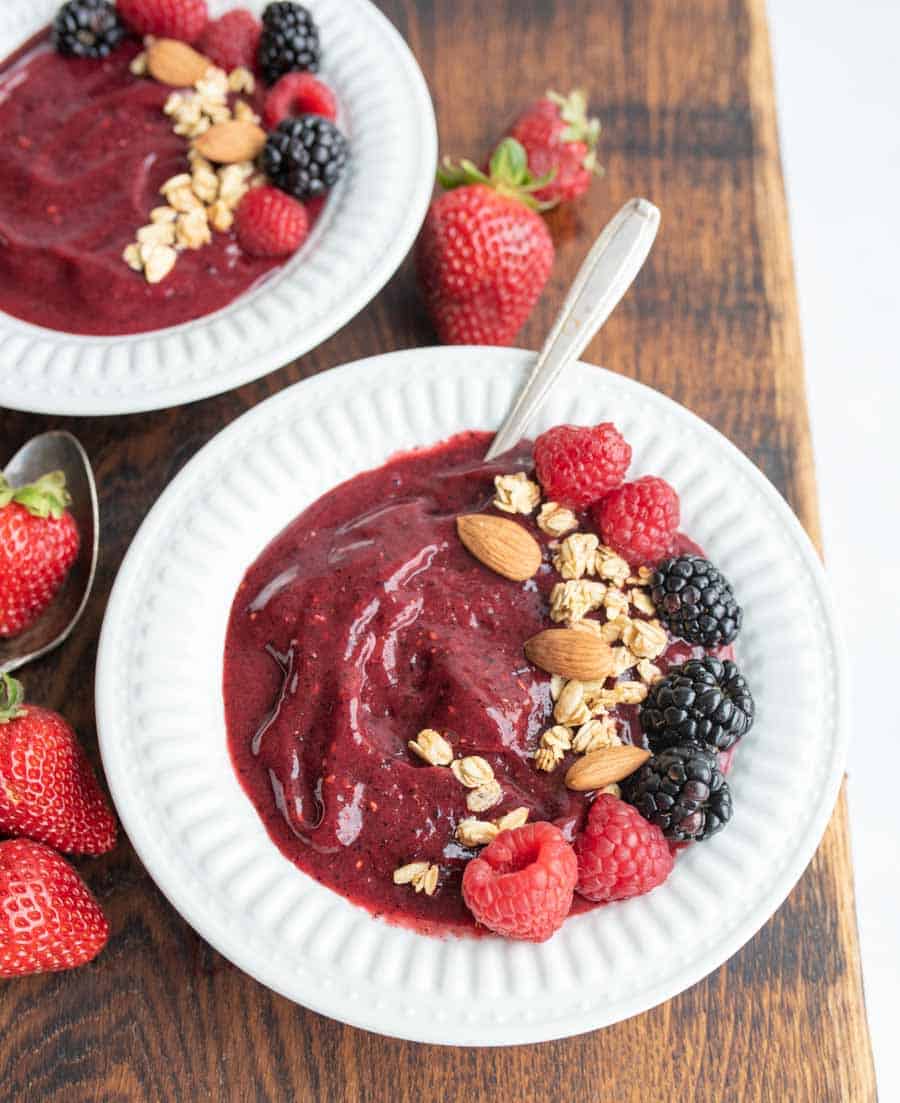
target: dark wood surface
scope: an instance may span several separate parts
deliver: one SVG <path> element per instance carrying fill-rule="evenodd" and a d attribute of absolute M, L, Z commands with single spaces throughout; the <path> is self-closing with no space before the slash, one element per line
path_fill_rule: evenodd
<path fill-rule="evenodd" d="M 77 863 L 111 917 L 112 937 L 103 957 L 78 972 L 7 982 L 0 1003 L 0 1095 L 5 1100 L 448 1100 L 689 1100 L 839 1103 L 874 1100 L 876 1094 L 860 977 L 845 804 L 842 796 L 818 854 L 785 904 L 748 945 L 712 976 L 662 1007 L 606 1030 L 547 1045 L 483 1051 L 421 1047 L 346 1028 L 272 995 L 207 947 L 163 900 L 125 840 L 105 859 Z M 664 210 L 663 228 L 646 270 L 585 357 L 659 388 L 716 425 L 756 461 L 788 499 L 815 540 L 818 528 L 787 220 L 781 180 L 764 0 L 382 0 L 381 5 L 417 54 L 435 97 L 443 151 L 480 157 L 523 100 L 549 87 L 587 86 L 603 119 L 602 158 L 608 173 L 585 202 L 550 216 L 559 256 L 551 283 L 520 340 L 535 348 L 594 234 L 627 197 L 645 194 Z M 99 480 L 103 525 L 99 583 L 82 627 L 66 648 L 25 672 L 31 697 L 67 712 L 97 759 L 92 690 L 97 638 L 110 586 L 131 538 L 151 504 L 184 463 L 223 425 L 289 383 L 356 357 L 433 342 L 407 262 L 381 295 L 349 326 L 301 361 L 232 393 L 186 407 L 131 417 L 69 420 L 0 411 L 0 462 L 31 435 L 58 425 L 73 429 L 87 446 Z"/>

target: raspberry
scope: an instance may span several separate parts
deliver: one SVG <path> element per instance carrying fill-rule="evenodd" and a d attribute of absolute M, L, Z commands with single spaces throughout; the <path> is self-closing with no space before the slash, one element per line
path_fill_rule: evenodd
<path fill-rule="evenodd" d="M 536 822 L 516 829 L 503 831 L 465 868 L 462 884 L 463 899 L 476 920 L 494 932 L 510 938 L 539 942 L 545 941 L 561 926 L 570 909 L 577 876 L 577 863 L 574 851 L 558 828 L 547 822 Z"/>
<path fill-rule="evenodd" d="M 534 445 L 534 457 L 538 478 L 547 498 L 575 508 L 583 508 L 595 502 L 622 483 L 631 459 L 631 448 L 612 423 L 602 423 L 592 428 L 564 425 L 550 429 L 537 438 Z"/>
<path fill-rule="evenodd" d="M 134 31 L 141 35 L 150 34 L 192 42 L 198 39 L 207 24 L 208 16 L 206 0 L 117 0 L 117 8 L 120 16 Z"/>
<path fill-rule="evenodd" d="M 575 841 L 575 851 L 578 862 L 577 892 L 588 899 L 598 902 L 623 900 L 646 893 L 664 882 L 673 868 L 674 858 L 660 828 L 646 820 L 630 805 L 610 794 L 600 794 L 593 802 L 584 831 Z"/>
<path fill-rule="evenodd" d="M 317 115 L 333 121 L 337 116 L 337 103 L 333 92 L 324 84 L 310 73 L 292 72 L 282 76 L 268 94 L 263 110 L 263 126 L 269 130 L 274 129 L 282 120 L 288 117 L 308 114 Z"/>
<path fill-rule="evenodd" d="M 295 252 L 306 238 L 308 230 L 308 219 L 306 211 L 301 203 L 277 189 L 269 186 L 262 186 L 251 189 L 242 200 L 236 213 L 235 228 L 239 243 L 246 252 L 256 256 L 283 256 Z"/>
<path fill-rule="evenodd" d="M 677 494 L 665 480 L 654 476 L 645 476 L 608 493 L 593 509 L 594 520 L 605 544 L 633 564 L 654 564 L 670 553 L 680 518 L 680 506 Z"/>
<path fill-rule="evenodd" d="M 239 8 L 228 12 L 208 24 L 198 43 L 198 49 L 216 65 L 228 71 L 241 67 L 251 70 L 255 68 L 258 46 L 262 28 L 261 24 L 248 10 Z"/>

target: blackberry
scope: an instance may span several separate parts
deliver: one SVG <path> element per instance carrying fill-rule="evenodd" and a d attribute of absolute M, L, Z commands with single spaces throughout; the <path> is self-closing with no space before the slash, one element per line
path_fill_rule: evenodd
<path fill-rule="evenodd" d="M 298 117 L 285 119 L 270 133 L 263 151 L 262 162 L 264 172 L 277 187 L 300 200 L 321 196 L 337 183 L 346 163 L 348 155 L 346 139 L 333 123 L 322 117 L 314 115 L 303 115 Z"/>
<path fill-rule="evenodd" d="M 304 70 L 314 72 L 318 70 L 320 55 L 319 32 L 310 12 L 298 2 L 274 2 L 268 4 L 262 16 L 263 27 L 258 48 L 258 62 L 263 75 L 268 84 L 273 84 L 284 74 L 291 71 Z"/>
<path fill-rule="evenodd" d="M 114 5 L 106 0 L 67 0 L 59 9 L 54 19 L 52 31 L 53 46 L 59 53 L 79 57 L 100 59 L 105 57 L 118 46 L 125 34 L 125 28 L 118 18 Z"/>
<path fill-rule="evenodd" d="M 718 765 L 715 753 L 697 743 L 686 742 L 670 748 L 652 757 L 634 774 L 623 783 L 623 798 L 637 809 L 643 817 L 660 828 L 667 839 L 680 842 L 705 840 L 723 828 L 732 817 L 732 802 L 729 787 Z"/>
<path fill-rule="evenodd" d="M 684 555 L 664 561 L 658 566 L 651 580 L 651 595 L 659 617 L 673 633 L 688 641 L 709 647 L 728 644 L 736 638 L 742 624 L 742 611 L 735 599 L 730 582 L 707 560 L 697 555 Z"/>
<path fill-rule="evenodd" d="M 640 709 L 640 723 L 651 749 L 656 753 L 678 743 L 694 742 L 706 745 L 714 750 L 727 750 L 751 729 L 754 715 L 754 702 L 746 681 L 734 662 L 708 656 L 701 659 L 693 659 L 671 668 L 666 676 L 651 687 Z"/>

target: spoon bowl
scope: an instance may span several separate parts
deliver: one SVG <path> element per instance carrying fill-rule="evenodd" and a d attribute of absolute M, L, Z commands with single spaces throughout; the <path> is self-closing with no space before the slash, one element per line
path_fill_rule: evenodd
<path fill-rule="evenodd" d="M 92 587 L 97 563 L 99 539 L 99 510 L 94 476 L 86 453 L 76 438 L 66 431 L 51 431 L 32 438 L 13 456 L 3 471 L 11 486 L 19 486 L 32 482 L 51 471 L 63 470 L 72 502 L 69 509 L 77 525 L 80 537 L 79 553 L 61 588 L 50 605 L 36 621 L 16 637 L 0 639 L 0 672 L 10 672 L 54 649 L 70 635 L 85 609 Z"/>

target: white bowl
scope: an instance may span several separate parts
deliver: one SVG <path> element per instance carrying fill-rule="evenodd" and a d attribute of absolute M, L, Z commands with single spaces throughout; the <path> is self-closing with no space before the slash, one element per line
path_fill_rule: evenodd
<path fill-rule="evenodd" d="M 322 77 L 336 92 L 352 151 L 346 175 L 331 195 L 312 234 L 299 253 L 265 283 L 214 314 L 174 327 L 122 338 L 77 336 L 31 325 L 0 311 L 0 407 L 68 415 L 122 414 L 177 405 L 225 391 L 266 374 L 316 347 L 356 315 L 378 292 L 401 263 L 416 236 L 432 192 L 437 155 L 436 129 L 432 105 L 424 78 L 402 37 L 369 0 L 304 0 L 320 26 L 323 45 Z M 10 54 L 52 18 L 60 0 L 4 0 L 0 8 L 0 59 Z M 210 4 L 213 16 L 238 5 L 261 11 L 266 0 L 230 1 Z"/>
<path fill-rule="evenodd" d="M 317 1011 L 369 1030 L 434 1043 L 486 1045 L 534 1042 L 594 1029 L 652 1007 L 700 979 L 736 951 L 778 907 L 813 855 L 837 796 L 847 737 L 845 667 L 819 560 L 792 512 L 761 473 L 715 430 L 665 397 L 635 382 L 588 365 L 577 365 L 559 382 L 534 431 L 565 421 L 614 420 L 634 448 L 633 474 L 654 472 L 671 481 L 681 496 L 684 529 L 704 546 L 733 582 L 746 614 L 738 655 L 758 702 L 755 727 L 738 749 L 731 778 L 736 812 L 726 831 L 680 855 L 669 881 L 649 895 L 573 917 L 544 945 L 518 944 L 497 938 L 440 940 L 386 924 L 303 874 L 276 849 L 236 777 L 227 752 L 222 689 L 223 644 L 232 597 L 247 567 L 281 529 L 322 492 L 404 448 L 434 442 L 463 429 L 496 427 L 534 359 L 532 354 L 506 349 L 450 348 L 407 351 L 360 361 L 292 386 L 241 417 L 210 442 L 181 472 L 148 515 L 126 556 L 111 597 L 100 641 L 96 694 L 101 753 L 124 828 L 152 877 L 188 922 L 223 954 L 269 987 Z"/>

